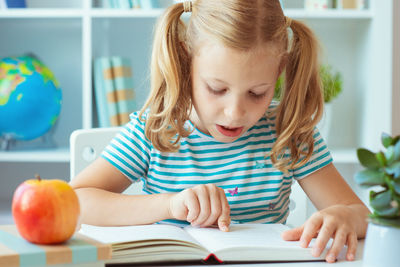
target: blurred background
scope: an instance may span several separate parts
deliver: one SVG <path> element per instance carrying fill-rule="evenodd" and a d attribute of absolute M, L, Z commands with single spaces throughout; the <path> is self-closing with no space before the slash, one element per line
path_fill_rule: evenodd
<path fill-rule="evenodd" d="M 7 114 L 11 114 L 14 107 L 5 105 L 6 90 L 1 89 L 1 83 L 16 73 L 0 67 L 0 223 L 12 223 L 10 210 L 12 194 L 17 186 L 24 180 L 33 178 L 36 172 L 46 179 L 57 178 L 69 181 L 70 175 L 69 135 L 76 129 L 104 127 L 122 124 L 124 120 L 123 113 L 139 109 L 144 102 L 149 91 L 149 63 L 154 24 L 165 7 L 175 2 L 171 0 L 69 0 L 0 0 L 0 58 L 19 60 L 18 67 L 27 64 L 19 57 L 29 54 L 39 59 L 54 76 L 54 90 L 62 90 L 61 109 L 54 114 L 50 129 L 45 129 L 34 139 L 28 140 L 7 134 L 6 126 L 19 124 L 26 125 L 27 118 L 12 121 Z M 395 0 L 287 0 L 281 2 L 286 16 L 303 21 L 315 31 L 322 48 L 322 64 L 329 67 L 328 78 L 340 77 L 340 82 L 333 97 L 329 101 L 323 120 L 320 125 L 336 166 L 362 200 L 367 201 L 366 191 L 354 183 L 353 174 L 361 169 L 356 156 L 356 148 L 363 147 L 376 151 L 381 149 L 380 136 L 382 132 L 394 135 L 400 134 L 400 2 Z M 101 96 L 101 92 L 122 88 L 131 88 L 135 94 L 122 94 L 126 98 L 116 101 L 119 105 L 111 105 Z M 102 77 L 102 69 L 113 67 L 115 72 L 122 70 L 120 78 Z M 42 115 L 32 112 L 32 117 Z M 22 133 L 28 129 L 21 127 Z"/>

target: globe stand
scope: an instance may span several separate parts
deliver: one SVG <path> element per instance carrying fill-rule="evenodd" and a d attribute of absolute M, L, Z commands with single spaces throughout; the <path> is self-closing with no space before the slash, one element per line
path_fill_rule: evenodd
<path fill-rule="evenodd" d="M 27 150 L 40 149 L 53 148 L 57 146 L 55 142 L 53 137 L 54 135 L 54 130 L 56 125 L 54 125 L 48 132 L 41 136 L 32 140 L 18 140 L 12 137 L 12 135 L 7 134 L 0 137 L 0 150 L 3 151 L 12 151 Z"/>
<path fill-rule="evenodd" d="M 0 149 L 0 150 L 4 151 L 5 150 L 9 150 L 11 146 L 12 148 L 13 143 L 14 143 L 17 141 L 14 139 L 9 135 L 5 135 L 4 137 L 0 139 L 1 140 Z"/>

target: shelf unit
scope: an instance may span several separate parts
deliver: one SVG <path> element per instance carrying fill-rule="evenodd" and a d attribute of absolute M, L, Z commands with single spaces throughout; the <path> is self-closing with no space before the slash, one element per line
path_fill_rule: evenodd
<path fill-rule="evenodd" d="M 0 10 L 0 33 L 2 37 L 0 44 L 0 57 L 33 52 L 47 65 L 51 68 L 60 82 L 63 92 L 63 104 L 59 120 L 54 132 L 54 137 L 58 145 L 58 149 L 52 149 L 0 152 L 0 194 L 5 197 L 13 192 L 17 179 L 33 177 L 32 170 L 24 168 L 24 164 L 44 174 L 50 168 L 49 174 L 57 173 L 61 163 L 63 171 L 57 176 L 68 180 L 69 150 L 69 135 L 76 129 L 97 127 L 92 86 L 92 59 L 99 56 L 118 55 L 130 57 L 133 63 L 134 84 L 139 106 L 145 101 L 149 86 L 148 72 L 154 23 L 164 9 L 144 10 L 127 10 L 103 9 L 96 7 L 91 0 L 74 1 L 52 0 L 28 0 L 28 9 L 18 9 Z M 288 0 L 284 2 L 286 16 L 304 21 L 315 31 L 322 45 L 323 51 L 322 61 L 330 64 L 342 73 L 344 80 L 344 91 L 332 104 L 333 114 L 331 132 L 328 141 L 335 163 L 345 165 L 356 165 L 355 148 L 362 146 L 377 150 L 379 146 L 379 136 L 382 131 L 391 133 L 392 119 L 392 31 L 393 23 L 392 16 L 393 0 L 384 1 L 370 0 L 368 10 L 334 10 L 310 12 L 296 7 L 301 6 L 302 0 Z"/>

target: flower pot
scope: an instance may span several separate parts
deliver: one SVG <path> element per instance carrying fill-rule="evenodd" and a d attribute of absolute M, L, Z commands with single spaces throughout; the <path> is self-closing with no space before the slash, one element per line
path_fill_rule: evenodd
<path fill-rule="evenodd" d="M 364 250 L 363 257 L 363 267 L 381 267 L 399 266 L 400 262 L 400 255 L 399 251 L 400 239 L 400 228 L 382 225 L 375 224 L 370 222 L 368 226 L 366 237 Z"/>

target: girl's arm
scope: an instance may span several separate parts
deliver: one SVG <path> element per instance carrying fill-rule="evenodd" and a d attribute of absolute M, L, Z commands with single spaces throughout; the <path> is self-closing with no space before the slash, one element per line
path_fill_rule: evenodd
<path fill-rule="evenodd" d="M 317 237 L 313 250 L 314 256 L 319 256 L 332 236 L 333 240 L 332 248 L 328 251 L 326 259 L 329 262 L 334 262 L 343 246 L 347 244 L 348 248 L 346 257 L 349 261 L 354 259 L 357 246 L 357 239 L 365 237 L 367 226 L 367 217 L 369 210 L 356 195 L 336 169 L 332 163 L 300 180 L 299 183 L 312 202 L 319 211 L 314 214 L 300 227 L 285 232 L 283 238 L 287 240 L 300 240 L 302 246 L 307 247 L 313 237 Z"/>
<path fill-rule="evenodd" d="M 106 160 L 100 157 L 76 176 L 70 183 L 75 190 L 79 198 L 81 207 L 81 223 L 97 225 L 126 225 L 152 223 L 169 218 L 167 202 L 168 195 L 163 194 L 157 195 L 129 195 L 121 194 L 132 182 L 122 173 Z"/>
<path fill-rule="evenodd" d="M 229 206 L 223 190 L 213 185 L 203 185 L 184 190 L 178 193 L 172 194 L 130 195 L 120 194 L 132 183 L 129 179 L 111 164 L 104 159 L 100 157 L 75 177 L 69 184 L 75 189 L 80 201 L 81 211 L 81 223 L 106 226 L 150 224 L 167 219 L 173 219 L 186 220 L 190 222 L 194 225 L 208 226 L 217 222 L 221 230 L 227 231 L 230 221 L 229 212 Z"/>

